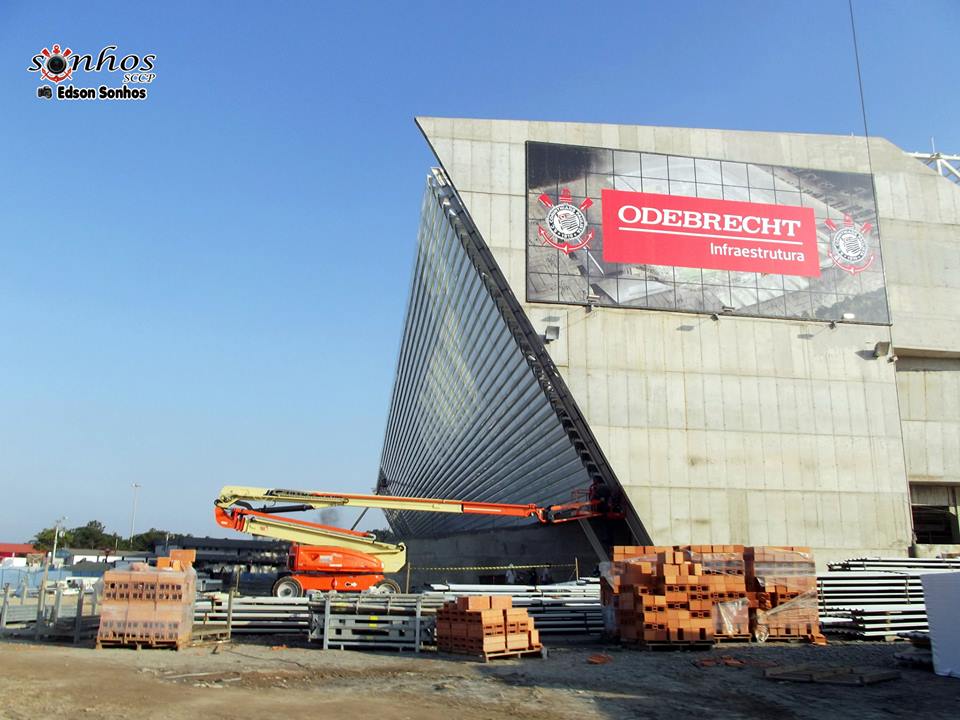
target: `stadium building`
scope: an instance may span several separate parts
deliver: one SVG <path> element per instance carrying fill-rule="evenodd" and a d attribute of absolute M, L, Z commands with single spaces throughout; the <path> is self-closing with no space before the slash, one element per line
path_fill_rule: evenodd
<path fill-rule="evenodd" d="M 619 500 L 627 516 L 623 524 L 581 523 L 594 548 L 614 542 L 811 545 L 820 562 L 866 554 L 927 555 L 960 547 L 956 512 L 960 479 L 960 187 L 882 138 L 566 123 L 419 118 L 418 124 L 437 159 L 423 197 L 417 254 L 383 448 L 378 493 L 546 504 L 565 502 L 599 481 Z M 393 513 L 390 525 L 403 538 L 482 537 L 520 521 L 440 514 Z"/>

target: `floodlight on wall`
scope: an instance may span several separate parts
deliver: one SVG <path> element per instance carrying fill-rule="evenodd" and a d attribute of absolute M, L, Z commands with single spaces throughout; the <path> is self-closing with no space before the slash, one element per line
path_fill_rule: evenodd
<path fill-rule="evenodd" d="M 890 348 L 891 343 L 888 341 L 880 341 L 875 344 L 873 355 L 874 358 L 879 358 L 888 355 Z"/>
<path fill-rule="evenodd" d="M 586 312 L 589 313 L 600 303 L 600 296 L 595 293 L 590 292 L 586 294 L 586 299 L 587 305 Z"/>
<path fill-rule="evenodd" d="M 719 314 L 715 313 L 711 313 L 710 318 L 714 321 L 719 321 Z"/>
<path fill-rule="evenodd" d="M 558 339 L 560 332 L 560 327 L 555 325 L 547 325 L 544 332 L 543 336 L 544 343 L 547 344 Z"/>
<path fill-rule="evenodd" d="M 856 314 L 849 312 L 844 312 L 839 320 L 831 320 L 829 323 L 829 327 L 835 330 L 839 322 L 851 322 L 856 320 Z"/>

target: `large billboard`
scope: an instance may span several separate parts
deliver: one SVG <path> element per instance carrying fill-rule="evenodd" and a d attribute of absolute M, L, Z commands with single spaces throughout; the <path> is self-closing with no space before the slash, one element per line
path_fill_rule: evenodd
<path fill-rule="evenodd" d="M 527 300 L 531 302 L 602 305 L 787 318 L 807 318 L 872 323 L 889 323 L 871 175 L 545 143 L 527 142 Z"/>

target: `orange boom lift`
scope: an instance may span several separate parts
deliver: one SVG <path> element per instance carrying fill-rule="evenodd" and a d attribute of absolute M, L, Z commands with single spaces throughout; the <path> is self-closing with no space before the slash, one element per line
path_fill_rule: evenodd
<path fill-rule="evenodd" d="M 221 527 L 258 536 L 290 541 L 288 572 L 275 582 L 273 594 L 280 597 L 297 597 L 310 590 L 398 592 L 400 588 L 394 581 L 384 578 L 384 573 L 398 572 L 406 563 L 405 544 L 379 541 L 374 533 L 329 526 L 283 516 L 288 513 L 333 507 L 355 507 L 523 518 L 531 517 L 546 525 L 595 517 L 624 517 L 609 510 L 605 499 L 592 495 L 568 503 L 544 508 L 533 504 L 486 503 L 444 499 L 400 497 L 231 486 L 225 486 L 215 502 L 215 517 Z M 258 508 L 250 503 L 265 503 Z"/>

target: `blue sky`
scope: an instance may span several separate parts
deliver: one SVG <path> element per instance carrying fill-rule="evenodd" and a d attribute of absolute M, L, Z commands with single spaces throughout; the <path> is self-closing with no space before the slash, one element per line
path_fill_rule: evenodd
<path fill-rule="evenodd" d="M 21 541 L 63 514 L 71 527 L 96 518 L 124 534 L 130 523 L 131 482 L 142 484 L 137 526 L 217 535 L 210 504 L 222 484 L 368 491 L 375 481 L 415 245 L 420 196 L 431 157 L 412 120 L 417 114 L 859 134 L 863 133 L 846 0 L 810 2 L 436 3 L 198 2 L 54 4 L 7 2 L 0 5 L 0 491 L 0 541 Z M 927 149 L 932 135 L 942 151 L 960 153 L 960 97 L 949 87 L 958 68 L 952 48 L 960 32 L 960 4 L 950 0 L 908 3 L 856 1 L 856 10 L 870 131 L 909 149 Z M 156 78 L 144 103 L 60 102 L 35 98 L 38 77 L 25 71 L 33 55 L 56 41 L 84 53 L 117 44 L 120 55 L 156 53 Z M 117 79 L 85 75 L 77 86 L 117 85 Z"/>

